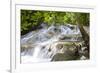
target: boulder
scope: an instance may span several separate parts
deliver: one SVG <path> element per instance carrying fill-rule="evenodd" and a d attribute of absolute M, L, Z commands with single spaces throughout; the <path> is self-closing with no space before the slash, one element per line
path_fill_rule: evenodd
<path fill-rule="evenodd" d="M 57 49 L 61 49 L 62 47 L 63 51 L 61 54 L 60 52 L 55 54 L 52 59 L 51 61 L 61 61 L 74 60 L 78 59 L 79 55 L 79 47 L 74 43 L 69 42 L 69 43 L 64 44 L 66 43 L 62 44 L 57 44 L 56 48 L 57 46 Z"/>

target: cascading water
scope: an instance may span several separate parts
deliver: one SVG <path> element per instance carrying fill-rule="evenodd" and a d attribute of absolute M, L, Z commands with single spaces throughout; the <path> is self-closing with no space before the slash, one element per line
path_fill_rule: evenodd
<path fill-rule="evenodd" d="M 21 41 L 21 45 L 22 47 L 20 48 L 24 50 L 21 52 L 21 59 L 22 63 L 26 63 L 30 62 L 34 63 L 35 62 L 47 62 L 51 61 L 52 57 L 58 52 L 59 52 L 55 46 L 58 44 L 56 43 L 60 41 L 60 39 L 68 41 L 78 41 L 77 37 L 65 38 L 63 38 L 70 35 L 74 36 L 72 35 L 81 35 L 81 34 L 78 27 L 77 26 L 68 24 L 69 25 L 54 26 L 53 25 L 47 28 L 47 27 L 34 31 L 31 32 L 23 36 L 22 35 Z M 31 56 L 30 54 L 31 52 Z M 26 54 L 27 53 L 29 54 Z"/>

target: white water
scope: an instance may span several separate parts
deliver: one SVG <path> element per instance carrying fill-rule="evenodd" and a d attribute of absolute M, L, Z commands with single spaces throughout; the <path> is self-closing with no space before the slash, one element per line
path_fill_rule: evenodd
<path fill-rule="evenodd" d="M 57 50 L 55 42 L 59 41 L 59 37 L 63 37 L 65 35 L 69 35 L 80 34 L 80 32 L 77 26 L 74 26 L 69 24 L 65 26 L 64 25 L 60 26 L 50 26 L 48 29 L 47 27 L 39 30 L 37 31 L 31 32 L 25 35 L 21 38 L 21 45 L 25 44 L 27 47 L 30 43 L 32 45 L 36 45 L 31 48 L 28 48 L 26 49 L 31 51 L 24 51 L 21 53 L 21 59 L 22 63 L 27 63 L 42 62 L 49 62 L 56 53 L 60 51 L 58 50 Z M 72 41 L 77 41 L 77 39 L 71 38 L 72 39 L 67 39 L 69 42 L 69 40 Z M 34 53 L 31 55 L 29 55 L 25 54 L 27 52 L 29 54 L 30 54 L 30 52 Z M 71 27 L 75 28 L 73 29 L 69 28 Z M 23 54 L 24 53 L 24 56 Z"/>
<path fill-rule="evenodd" d="M 41 47 L 40 46 L 36 46 L 34 51 L 33 54 L 33 58 L 37 58 L 39 53 L 41 49 L 40 50 Z"/>

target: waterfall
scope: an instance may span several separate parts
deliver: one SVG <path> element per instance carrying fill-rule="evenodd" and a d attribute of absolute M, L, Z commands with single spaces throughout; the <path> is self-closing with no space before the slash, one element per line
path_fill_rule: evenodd
<path fill-rule="evenodd" d="M 37 58 L 41 48 L 40 46 L 36 46 L 34 49 L 33 56 L 33 58 Z"/>
<path fill-rule="evenodd" d="M 20 48 L 25 50 L 21 53 L 21 58 L 22 62 L 26 62 L 24 63 L 31 62 L 49 62 L 56 53 L 60 51 L 58 50 L 57 50 L 55 42 L 57 42 L 61 40 L 72 41 L 77 41 L 78 38 L 76 36 L 74 39 L 73 35 L 75 34 L 77 35 L 81 35 L 81 34 L 77 26 L 69 24 L 67 25 L 55 26 L 51 25 L 53 26 L 43 28 L 36 31 L 29 32 L 29 33 L 23 36 L 22 35 L 21 41 L 21 45 L 25 45 L 25 47 Z M 29 56 L 30 55 L 26 55 L 28 54 L 23 55 L 24 52 L 28 52 L 28 53 L 32 52 L 33 54 Z M 72 37 L 69 37 L 69 35 L 72 35 Z M 33 49 L 33 53 L 32 51 Z M 31 51 L 28 51 L 29 50 Z"/>

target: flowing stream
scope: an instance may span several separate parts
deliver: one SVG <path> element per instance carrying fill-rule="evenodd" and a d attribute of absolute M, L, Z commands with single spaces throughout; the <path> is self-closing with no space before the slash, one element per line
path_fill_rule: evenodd
<path fill-rule="evenodd" d="M 57 49 L 56 45 L 60 42 L 59 41 L 69 42 L 74 41 L 72 42 L 77 41 L 81 41 L 81 34 L 79 29 L 77 25 L 76 25 L 66 24 L 68 25 L 55 26 L 45 27 L 41 29 L 40 29 L 30 32 L 27 34 L 21 37 L 21 62 L 23 63 L 27 63 L 42 62 L 50 62 L 53 57 L 56 53 L 62 53 L 62 50 Z"/>

